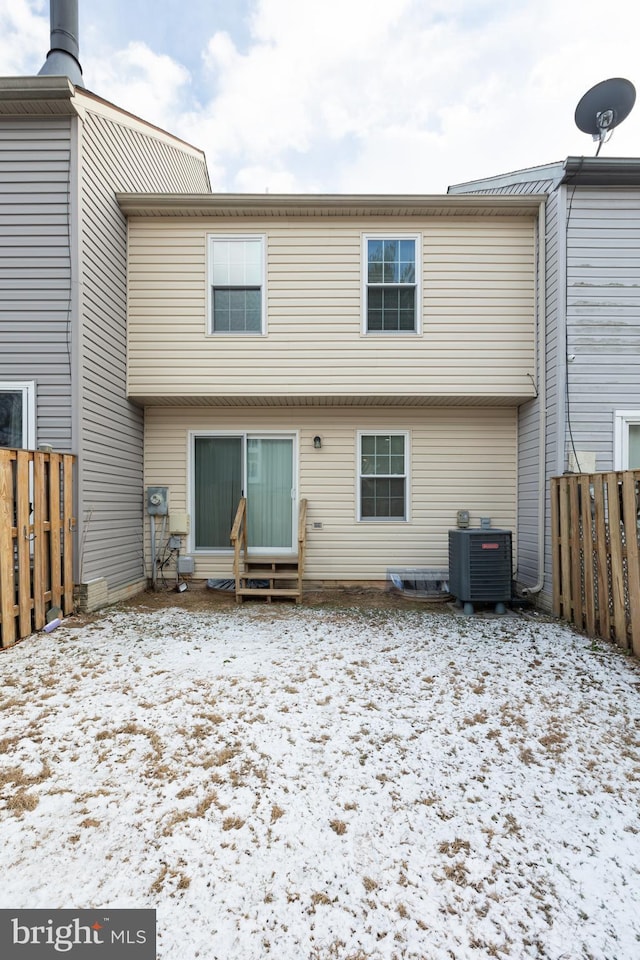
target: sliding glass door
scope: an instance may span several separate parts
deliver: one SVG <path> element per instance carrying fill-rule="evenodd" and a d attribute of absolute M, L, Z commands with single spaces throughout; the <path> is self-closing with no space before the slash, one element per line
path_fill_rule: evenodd
<path fill-rule="evenodd" d="M 243 489 L 243 470 L 242 437 L 208 437 L 194 437 L 194 549 L 218 549 L 230 547 L 230 534 L 234 518 Z"/>
<path fill-rule="evenodd" d="M 193 477 L 194 548 L 198 550 L 230 548 L 230 532 L 240 498 L 246 495 L 248 546 L 256 552 L 290 552 L 293 548 L 295 497 L 294 466 L 294 436 L 244 434 L 237 436 L 195 436 L 193 452 Z"/>

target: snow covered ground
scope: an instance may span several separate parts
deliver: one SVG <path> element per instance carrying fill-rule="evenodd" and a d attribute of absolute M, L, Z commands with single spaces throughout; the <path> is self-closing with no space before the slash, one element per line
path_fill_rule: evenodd
<path fill-rule="evenodd" d="M 640 671 L 637 662 L 555 624 L 522 616 L 462 618 L 448 611 L 316 609 L 249 605 L 193 612 L 178 609 L 110 612 L 95 622 L 34 636 L 1 656 L 0 811 L 0 907 L 155 907 L 158 921 L 158 956 L 164 960 L 366 960 L 474 960 L 486 957 L 633 960 L 640 956 Z"/>

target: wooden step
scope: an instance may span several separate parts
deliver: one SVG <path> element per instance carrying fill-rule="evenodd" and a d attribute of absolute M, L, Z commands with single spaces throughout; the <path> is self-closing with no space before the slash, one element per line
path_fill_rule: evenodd
<path fill-rule="evenodd" d="M 263 598 L 267 603 L 271 603 L 273 599 L 292 599 L 299 603 L 301 602 L 301 593 L 297 588 L 295 589 L 273 587 L 269 588 L 256 588 L 240 587 L 236 592 L 236 602 L 241 603 L 244 598 Z"/>
<path fill-rule="evenodd" d="M 244 580 L 250 579 L 255 580 L 293 580 L 297 579 L 297 569 L 286 571 L 277 571 L 259 568 L 261 569 L 246 570 L 239 574 L 239 579 Z"/>
<path fill-rule="evenodd" d="M 297 587 L 240 587 L 238 593 L 243 597 L 297 597 L 300 592 Z"/>
<path fill-rule="evenodd" d="M 298 567 L 298 558 L 294 556 L 290 556 L 278 558 L 268 557 L 261 557 L 257 556 L 253 557 L 249 556 L 243 559 L 244 567 L 250 567 L 257 566 L 267 568 L 276 569 L 280 567 Z"/>

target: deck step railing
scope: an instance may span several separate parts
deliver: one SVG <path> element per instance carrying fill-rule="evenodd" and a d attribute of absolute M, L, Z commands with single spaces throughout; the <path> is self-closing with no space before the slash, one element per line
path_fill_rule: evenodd
<path fill-rule="evenodd" d="M 251 555 L 248 550 L 246 497 L 240 499 L 231 533 L 231 542 L 234 549 L 233 572 L 235 583 L 236 602 L 240 603 L 247 598 L 263 598 L 269 603 L 276 599 L 290 599 L 300 604 L 302 598 L 306 540 L 307 500 L 300 500 L 298 523 L 297 555 L 274 556 Z"/>

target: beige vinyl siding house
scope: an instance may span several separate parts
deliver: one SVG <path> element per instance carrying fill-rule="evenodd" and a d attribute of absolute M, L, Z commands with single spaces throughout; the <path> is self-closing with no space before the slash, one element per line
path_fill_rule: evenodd
<path fill-rule="evenodd" d="M 284 509 L 294 518 L 300 498 L 308 500 L 306 580 L 313 582 L 384 581 L 388 568 L 446 568 L 448 535 L 459 509 L 470 510 L 472 527 L 488 516 L 495 526 L 516 530 L 517 406 L 534 396 L 537 222 L 540 207 L 536 198 L 461 201 L 443 197 L 169 197 L 121 194 L 118 201 L 128 218 L 128 395 L 145 406 L 144 485 L 169 487 L 170 513 L 187 514 L 189 529 L 184 546 L 194 561 L 196 578 L 230 577 L 230 520 L 211 544 L 205 532 L 207 458 L 238 457 L 236 490 L 251 497 L 263 471 L 270 469 L 269 444 L 286 458 Z M 217 282 L 215 263 L 235 256 L 245 240 L 253 262 L 245 283 Z M 377 279 L 380 241 L 391 242 L 382 257 L 408 258 L 409 267 Z M 233 317 L 244 329 L 229 330 L 219 304 L 244 305 Z"/>
<path fill-rule="evenodd" d="M 170 511 L 193 513 L 193 437 L 209 435 L 294 436 L 297 449 L 295 484 L 300 497 L 305 497 L 309 503 L 305 578 L 319 583 L 385 581 L 387 568 L 448 568 L 447 532 L 454 524 L 457 509 L 469 509 L 474 527 L 482 516 L 490 516 L 495 526 L 514 530 L 516 517 L 515 489 L 516 477 L 515 451 L 516 429 L 514 410 L 503 407 L 438 407 L 391 409 L 378 406 L 288 407 L 153 407 L 146 408 L 145 483 L 170 486 Z M 407 521 L 362 522 L 358 519 L 357 504 L 358 495 L 357 466 L 358 432 L 407 433 L 410 454 Z M 195 578 L 230 577 L 230 556 L 223 550 L 199 550 L 195 547 L 192 524 L 186 545 L 188 554 L 195 559 Z M 314 449 L 313 436 L 322 436 L 322 449 Z"/>

